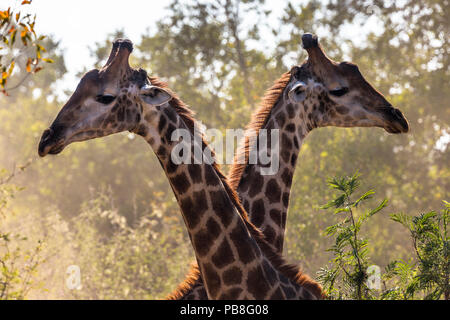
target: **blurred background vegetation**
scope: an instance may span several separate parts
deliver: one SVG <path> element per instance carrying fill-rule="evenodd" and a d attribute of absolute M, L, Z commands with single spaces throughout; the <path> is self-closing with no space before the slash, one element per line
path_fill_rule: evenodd
<path fill-rule="evenodd" d="M 292 188 L 284 253 L 289 261 L 299 263 L 312 276 L 331 259 L 332 254 L 326 250 L 332 242 L 324 230 L 340 220 L 319 206 L 334 198 L 325 181 L 332 176 L 349 175 L 358 170 L 362 174 L 361 185 L 362 190 L 376 189 L 376 196 L 366 201 L 369 207 L 388 197 L 389 203 L 382 213 L 375 215 L 360 229 L 370 241 L 369 256 L 382 269 L 394 260 L 412 261 L 415 257 L 409 232 L 390 219 L 388 213 L 402 213 L 410 216 L 442 208 L 442 200 L 449 200 L 450 180 L 450 107 L 449 55 L 450 1 L 418 0 L 386 1 L 348 0 L 310 1 L 299 4 L 258 0 L 231 0 L 193 1 L 175 0 L 168 5 L 167 16 L 161 19 L 139 39 L 134 39 L 136 50 L 131 63 L 167 81 L 172 89 L 197 112 L 197 118 L 210 128 L 244 128 L 264 91 L 292 65 L 301 64 L 307 57 L 301 46 L 301 35 L 306 32 L 317 33 L 326 52 L 334 61 L 350 60 L 357 64 L 367 79 L 410 119 L 411 132 L 406 135 L 389 135 L 381 129 L 364 129 L 320 128 L 311 133 L 302 147 Z M 56 84 L 67 72 L 63 51 L 58 41 L 50 35 L 33 38 L 43 47 L 49 63 L 35 75 L 28 77 L 29 55 L 35 59 L 36 45 L 17 58 L 0 101 L 0 177 L 0 258 L 4 263 L 0 274 L 4 283 L 9 282 L 9 292 L 3 292 L 3 298 L 29 298 L 142 299 L 163 298 L 183 279 L 194 256 L 173 194 L 156 158 L 143 140 L 124 134 L 72 145 L 57 157 L 37 158 L 37 145 L 41 134 L 49 125 L 65 101 L 55 90 Z M 88 49 L 99 67 L 106 60 L 113 39 L 127 36 L 126 30 L 117 30 Z M 81 269 L 83 287 L 79 290 L 70 290 L 65 287 L 66 267 L 77 264 Z M 0 50 L 0 54 L 5 58 L 23 47 L 24 43 L 17 41 Z M 281 18 L 274 22 L 267 7 L 285 5 Z M 364 36 L 354 37 L 355 30 L 359 29 Z M 94 66 L 87 65 L 80 75 Z"/>

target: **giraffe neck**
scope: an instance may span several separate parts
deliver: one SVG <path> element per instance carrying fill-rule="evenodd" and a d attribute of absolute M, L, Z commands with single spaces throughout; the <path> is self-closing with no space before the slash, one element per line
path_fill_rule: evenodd
<path fill-rule="evenodd" d="M 272 108 L 266 122 L 261 129 L 266 129 L 269 137 L 271 130 L 279 129 L 279 168 L 273 175 L 264 175 L 260 173 L 263 166 L 259 164 L 251 164 L 247 163 L 236 191 L 239 195 L 244 207 L 248 213 L 250 221 L 263 232 L 266 240 L 276 248 L 277 252 L 281 253 L 283 249 L 287 214 L 290 192 L 298 155 L 303 142 L 309 132 L 316 126 L 313 115 L 315 104 L 311 101 L 306 101 L 301 108 L 296 108 L 282 95 L 280 99 Z"/>
<path fill-rule="evenodd" d="M 204 162 L 198 164 L 174 164 L 170 155 L 179 141 L 171 141 L 172 132 L 177 129 L 184 129 L 190 132 L 193 140 L 192 132 L 182 117 L 171 107 L 167 104 L 146 113 L 136 131 L 139 135 L 143 136 L 155 152 L 168 178 L 180 207 L 194 250 L 207 293 L 209 298 L 214 299 L 220 298 L 241 299 L 246 297 L 263 298 L 271 292 L 265 292 L 260 289 L 265 288 L 269 291 L 277 284 L 275 268 L 267 261 L 256 241 L 249 232 L 247 226 L 230 194 L 221 177 L 220 173 L 215 166 Z M 193 163 L 194 152 L 192 152 L 192 163 Z"/>

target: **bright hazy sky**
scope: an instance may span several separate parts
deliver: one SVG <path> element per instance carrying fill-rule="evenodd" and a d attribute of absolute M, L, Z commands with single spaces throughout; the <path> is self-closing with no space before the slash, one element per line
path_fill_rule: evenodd
<path fill-rule="evenodd" d="M 165 7 L 169 4 L 169 1 L 117 0 L 34 0 L 31 5 L 25 7 L 26 11 L 37 15 L 36 29 L 39 34 L 46 34 L 53 35 L 55 39 L 60 41 L 65 53 L 65 60 L 69 73 L 64 82 L 64 89 L 73 89 L 78 81 L 74 75 L 85 67 L 90 68 L 95 61 L 90 57 L 88 47 L 94 47 L 95 43 L 105 40 L 108 34 L 123 28 L 127 36 L 134 42 L 139 42 L 143 33 L 149 28 L 154 27 L 156 21 L 166 15 Z M 0 0 L 1 7 L 14 6 L 21 1 L 13 0 Z"/>
<path fill-rule="evenodd" d="M 66 89 L 73 90 L 78 82 L 77 73 L 85 67 L 89 69 L 93 66 L 94 61 L 89 54 L 89 47 L 93 48 L 96 42 L 101 42 L 105 40 L 108 34 L 120 29 L 124 30 L 127 37 L 137 44 L 141 40 L 141 35 L 155 27 L 155 22 L 168 14 L 165 8 L 170 4 L 171 0 L 74 0 L 33 0 L 32 4 L 23 7 L 25 12 L 37 15 L 36 30 L 39 34 L 53 35 L 55 39 L 60 41 L 60 46 L 64 51 L 68 73 L 58 87 L 58 91 Z M 281 14 L 284 3 L 280 7 L 280 0 L 266 1 L 266 6 L 277 15 Z M 16 7 L 22 0 L 0 0 L 0 7 Z"/>
<path fill-rule="evenodd" d="M 58 93 L 65 89 L 74 90 L 79 80 L 76 74 L 85 68 L 92 69 L 94 61 L 89 54 L 89 48 L 93 48 L 96 42 L 101 42 L 105 40 L 108 34 L 120 29 L 124 30 L 127 37 L 136 43 L 140 42 L 141 35 L 155 27 L 155 22 L 168 14 L 165 8 L 170 4 L 172 0 L 162 0 L 158 1 L 152 0 L 33 0 L 32 4 L 23 7 L 24 11 L 37 15 L 36 29 L 39 34 L 53 35 L 54 39 L 60 41 L 60 46 L 64 51 L 68 73 L 58 86 Z M 278 18 L 282 15 L 286 0 L 266 0 L 265 7 L 272 11 L 270 20 L 278 23 Z M 4 8 L 9 6 L 14 7 L 20 4 L 21 0 L 0 0 L 0 7 Z M 363 31 L 351 27 L 348 32 L 360 37 Z M 295 3 L 307 1 L 305 0 L 290 0 Z M 269 39 L 266 43 L 270 43 Z"/>

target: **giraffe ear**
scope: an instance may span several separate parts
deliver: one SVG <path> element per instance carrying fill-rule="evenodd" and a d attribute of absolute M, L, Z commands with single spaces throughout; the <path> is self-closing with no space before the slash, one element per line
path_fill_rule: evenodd
<path fill-rule="evenodd" d="M 151 105 L 158 106 L 162 105 L 168 102 L 172 99 L 172 96 L 165 90 L 159 87 L 150 85 L 144 85 L 140 90 L 140 95 L 142 100 L 147 103 Z"/>
<path fill-rule="evenodd" d="M 306 97 L 306 89 L 307 87 L 305 83 L 301 81 L 296 81 L 290 90 L 288 94 L 289 98 L 292 102 L 297 103 L 304 101 Z"/>

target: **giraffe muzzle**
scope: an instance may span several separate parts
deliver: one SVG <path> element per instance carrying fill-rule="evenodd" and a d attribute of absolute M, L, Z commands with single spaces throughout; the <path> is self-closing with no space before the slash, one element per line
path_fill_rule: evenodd
<path fill-rule="evenodd" d="M 388 123 L 385 128 L 386 131 L 393 134 L 406 133 L 409 131 L 409 126 L 408 122 L 400 110 L 392 107 L 389 107 L 385 113 L 385 117 Z"/>
<path fill-rule="evenodd" d="M 39 144 L 38 149 L 38 153 L 40 157 L 44 157 L 48 154 L 50 154 L 54 155 L 60 153 L 64 148 L 64 143 L 63 139 L 55 139 L 55 133 L 53 129 L 49 128 L 44 131 Z"/>

